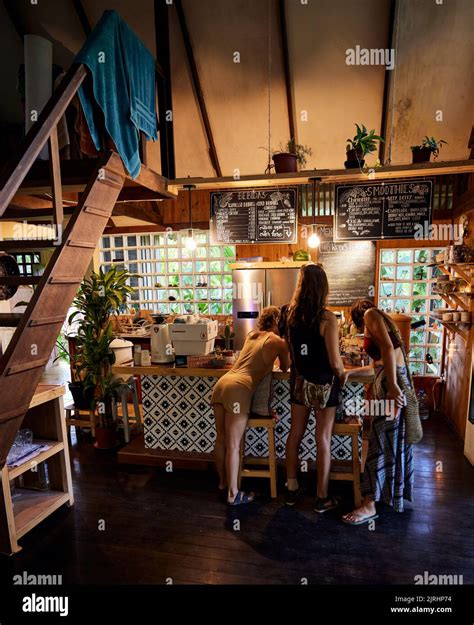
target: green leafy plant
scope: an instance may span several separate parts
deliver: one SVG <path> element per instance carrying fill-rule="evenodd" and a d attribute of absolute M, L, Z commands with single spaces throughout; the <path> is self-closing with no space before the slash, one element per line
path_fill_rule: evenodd
<path fill-rule="evenodd" d="M 353 139 L 347 138 L 347 145 L 346 149 L 347 151 L 351 149 L 355 150 L 357 155 L 361 155 L 363 159 L 367 154 L 371 154 L 377 150 L 377 141 L 384 142 L 384 140 L 381 136 L 375 135 L 375 129 L 368 131 L 364 124 L 360 125 L 355 124 L 357 132 Z"/>
<path fill-rule="evenodd" d="M 231 331 L 231 327 L 229 325 L 225 325 L 224 332 L 225 333 L 221 335 L 222 340 L 223 338 L 225 343 L 225 347 L 226 351 L 231 349 L 232 341 L 235 336 L 235 333 Z"/>
<path fill-rule="evenodd" d="M 296 143 L 295 139 L 291 138 L 288 142 L 284 144 L 280 144 L 279 150 L 272 150 L 273 153 L 289 153 L 295 155 L 298 163 L 301 167 L 302 166 L 306 165 L 307 161 L 306 157 L 312 155 L 312 149 L 308 146 Z"/>
<path fill-rule="evenodd" d="M 107 273 L 101 269 L 82 282 L 73 304 L 76 309 L 68 318 L 69 325 L 76 320 L 77 328 L 75 353 L 70 357 L 75 381 L 82 381 L 84 390 L 93 389 L 95 405 L 109 406 L 115 389 L 120 382 L 115 381 L 111 369 L 116 359 L 110 347 L 113 337 L 112 315 L 116 314 L 126 302 L 133 289 L 127 282 L 135 275 L 114 266 Z M 110 410 L 98 410 L 100 425 L 106 427 L 110 424 L 111 418 Z"/>
<path fill-rule="evenodd" d="M 419 145 L 411 146 L 412 151 L 421 149 L 426 148 L 432 152 L 435 159 L 439 156 L 440 149 L 441 149 L 443 144 L 447 144 L 447 142 L 442 139 L 438 140 L 433 137 L 426 136 Z"/>

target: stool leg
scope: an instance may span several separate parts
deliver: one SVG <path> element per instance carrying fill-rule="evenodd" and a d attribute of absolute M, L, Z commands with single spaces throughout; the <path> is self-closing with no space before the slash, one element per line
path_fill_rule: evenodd
<path fill-rule="evenodd" d="M 240 444 L 240 462 L 239 467 L 238 482 L 238 486 L 239 490 L 241 489 L 241 485 L 242 475 L 244 464 L 245 442 L 246 435 L 246 431 L 245 430 Z"/>
<path fill-rule="evenodd" d="M 143 429 L 138 399 L 138 395 L 136 381 L 134 378 L 131 383 L 131 387 L 133 403 L 134 407 L 135 419 L 137 431 L 142 431 Z"/>
<path fill-rule="evenodd" d="M 91 433 L 93 437 L 95 437 L 96 419 L 95 414 L 96 413 L 92 410 L 89 411 L 89 415 L 91 426 Z"/>
<path fill-rule="evenodd" d="M 127 404 L 128 396 L 128 390 L 129 392 L 128 386 L 122 389 L 121 392 L 122 416 L 123 425 L 125 442 L 129 444 L 130 438 L 130 430 L 128 410 L 128 402 Z"/>
<path fill-rule="evenodd" d="M 268 435 L 269 464 L 270 478 L 271 498 L 277 498 L 277 473 L 276 462 L 275 439 L 275 431 L 274 427 L 267 429 Z"/>
<path fill-rule="evenodd" d="M 359 457 L 358 442 L 358 433 L 353 433 L 355 434 L 351 434 L 352 458 L 352 470 L 354 478 L 353 483 L 353 487 L 355 507 L 359 507 L 361 504 L 361 496 L 360 481 L 361 465 Z"/>

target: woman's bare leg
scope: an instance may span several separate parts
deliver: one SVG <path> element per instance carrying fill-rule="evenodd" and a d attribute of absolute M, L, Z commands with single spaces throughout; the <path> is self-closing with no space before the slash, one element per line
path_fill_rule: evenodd
<path fill-rule="evenodd" d="M 336 407 L 329 407 L 318 411 L 316 419 L 316 435 L 317 455 L 316 459 L 317 473 L 317 497 L 324 498 L 328 497 L 328 489 L 331 460 L 331 439 L 336 413 Z"/>
<path fill-rule="evenodd" d="M 214 458 L 219 478 L 219 489 L 224 489 L 227 485 L 226 481 L 225 462 L 225 412 L 223 404 L 215 404 L 213 405 L 216 428 L 216 439 L 214 449 Z"/>
<path fill-rule="evenodd" d="M 233 414 L 226 412 L 225 415 L 225 466 L 227 479 L 228 495 L 228 501 L 233 502 L 238 492 L 238 481 L 240 465 L 240 446 L 245 430 L 248 419 L 248 414 L 242 413 Z"/>
<path fill-rule="evenodd" d="M 299 460 L 299 448 L 306 429 L 310 411 L 308 407 L 295 404 L 291 404 L 291 422 L 290 431 L 286 443 L 286 462 L 287 480 L 290 488 L 291 480 L 297 480 Z"/>

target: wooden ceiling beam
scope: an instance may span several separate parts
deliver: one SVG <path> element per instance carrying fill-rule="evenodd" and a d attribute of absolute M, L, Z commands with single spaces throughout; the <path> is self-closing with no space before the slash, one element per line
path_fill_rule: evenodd
<path fill-rule="evenodd" d="M 163 225 L 163 219 L 161 214 L 154 202 L 134 202 L 132 203 L 124 203 L 116 204 L 113 211 L 112 216 L 116 216 L 127 217 L 144 221 L 161 226 Z"/>
<path fill-rule="evenodd" d="M 293 96 L 291 79 L 291 75 L 287 29 L 286 16 L 285 0 L 279 0 L 278 5 L 278 11 L 281 43 L 283 58 L 283 63 L 285 83 L 288 115 L 290 138 L 293 138 L 296 142 L 296 121 L 293 100 Z"/>
<path fill-rule="evenodd" d="M 193 86 L 204 127 L 209 147 L 209 153 L 212 165 L 218 177 L 222 177 L 222 171 L 220 166 L 211 126 L 208 114 L 202 87 L 200 80 L 191 40 L 181 0 L 175 0 L 175 4 L 189 67 Z"/>
<path fill-rule="evenodd" d="M 165 0 L 154 0 L 155 37 L 156 47 L 156 65 L 158 104 L 160 150 L 162 174 L 168 178 L 175 178 L 175 154 L 173 122 L 170 46 L 169 21 L 169 12 L 172 6 Z"/>
<path fill-rule="evenodd" d="M 23 44 L 24 37 L 26 33 L 26 30 L 24 22 L 18 7 L 18 0 L 3 0 L 3 3 L 10 20 L 12 23 L 16 32 L 20 38 Z"/>
<path fill-rule="evenodd" d="M 75 11 L 83 29 L 86 39 L 91 34 L 92 28 L 86 12 L 84 8 L 81 0 L 72 0 L 75 10 Z"/>

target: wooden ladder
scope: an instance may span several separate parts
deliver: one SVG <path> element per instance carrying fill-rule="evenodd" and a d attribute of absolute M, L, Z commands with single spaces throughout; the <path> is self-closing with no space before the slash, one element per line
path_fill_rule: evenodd
<path fill-rule="evenodd" d="M 42 277 L 0 277 L 0 285 L 38 284 L 24 314 L 0 314 L 0 326 L 16 326 L 16 330 L 4 354 L 0 359 L 0 470 L 4 465 L 9 451 L 24 417 L 72 302 L 93 257 L 94 251 L 110 217 L 128 175 L 119 156 L 114 152 L 109 152 L 99 160 L 59 241 L 24 240 L 0 241 L 0 251 L 21 251 L 49 247 L 56 247 Z M 0 218 L 4 214 L 44 145 L 48 142 L 50 153 L 50 186 L 52 190 L 53 222 L 61 233 L 63 225 L 63 208 L 61 174 L 57 134 L 57 124 L 86 76 L 86 68 L 81 64 L 75 64 L 71 68 L 27 135 L 23 149 L 10 165 L 3 178 L 0 193 Z"/>

